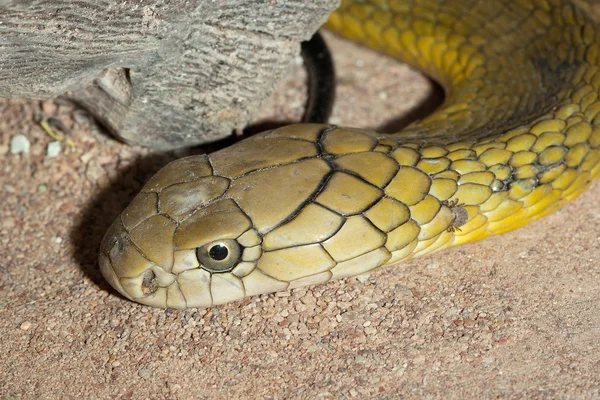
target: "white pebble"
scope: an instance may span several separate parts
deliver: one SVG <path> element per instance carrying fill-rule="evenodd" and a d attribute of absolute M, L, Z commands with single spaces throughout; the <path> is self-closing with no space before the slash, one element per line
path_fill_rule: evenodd
<path fill-rule="evenodd" d="M 60 153 L 61 149 L 61 145 L 59 141 L 53 141 L 49 143 L 48 142 L 47 148 L 46 155 L 48 158 L 52 158 L 57 157 Z"/>
<path fill-rule="evenodd" d="M 19 134 L 14 136 L 11 140 L 10 147 L 10 153 L 13 154 L 25 153 L 29 153 L 30 149 L 30 143 L 27 137 L 21 134 Z"/>

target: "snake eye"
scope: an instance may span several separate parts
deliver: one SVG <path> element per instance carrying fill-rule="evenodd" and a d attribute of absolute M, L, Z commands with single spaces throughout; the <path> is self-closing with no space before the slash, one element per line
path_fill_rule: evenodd
<path fill-rule="evenodd" d="M 236 265 L 241 255 L 241 250 L 240 246 L 236 240 L 227 239 L 210 243 L 196 249 L 197 256 L 202 268 L 212 273 L 228 272 Z"/>
<path fill-rule="evenodd" d="M 216 261 L 221 261 L 225 259 L 229 255 L 229 251 L 227 247 L 221 244 L 218 244 L 211 247 L 208 254 L 211 258 Z"/>

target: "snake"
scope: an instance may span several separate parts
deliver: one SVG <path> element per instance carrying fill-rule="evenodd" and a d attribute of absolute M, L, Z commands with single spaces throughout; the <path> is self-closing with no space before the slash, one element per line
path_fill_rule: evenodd
<path fill-rule="evenodd" d="M 600 175 L 600 30 L 593 20 L 568 0 L 345 0 L 330 16 L 325 28 L 404 62 L 437 81 L 445 91 L 445 100 L 432 114 L 393 134 L 327 124 L 301 123 L 270 130 L 210 154 L 185 157 L 169 163 L 150 179 L 108 230 L 100 246 L 99 267 L 106 280 L 126 298 L 147 306 L 178 309 L 210 307 L 254 296 L 318 284 L 349 277 L 512 230 L 552 212 L 578 196 Z"/>

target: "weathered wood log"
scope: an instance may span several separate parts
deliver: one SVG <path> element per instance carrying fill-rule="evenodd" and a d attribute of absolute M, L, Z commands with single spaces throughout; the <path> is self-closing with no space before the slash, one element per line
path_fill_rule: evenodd
<path fill-rule="evenodd" d="M 87 108 L 112 132 L 126 142 L 161 149 L 170 149 L 203 143 L 225 137 L 234 129 L 243 127 L 252 119 L 277 82 L 283 78 L 292 60 L 299 52 L 299 43 L 309 38 L 325 21 L 328 15 L 338 4 L 340 0 L 219 0 L 172 1 L 148 0 L 135 1 L 0 0 L 0 97 L 48 98 L 64 94 Z"/>

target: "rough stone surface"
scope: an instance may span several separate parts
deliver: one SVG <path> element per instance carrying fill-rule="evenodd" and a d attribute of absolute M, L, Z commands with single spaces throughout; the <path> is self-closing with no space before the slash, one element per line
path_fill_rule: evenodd
<path fill-rule="evenodd" d="M 96 1 L 0 1 L 0 97 L 20 97 L 45 98 L 65 94 L 86 107 L 116 135 L 128 143 L 145 145 L 158 149 L 169 149 L 209 142 L 224 137 L 252 120 L 277 83 L 288 71 L 291 61 L 299 51 L 299 43 L 313 34 L 337 5 L 339 0 L 296 1 L 238 0 L 215 1 L 205 0 L 164 2 L 156 0 L 130 2 Z"/>
<path fill-rule="evenodd" d="M 267 399 L 298 398 L 324 399 L 401 398 L 592 398 L 600 396 L 600 347 L 598 284 L 600 280 L 600 182 L 558 212 L 514 232 L 343 281 L 255 298 L 206 310 L 170 311 L 148 308 L 124 300 L 102 279 L 97 266 L 97 251 L 103 233 L 152 173 L 175 157 L 123 145 L 99 132 L 85 115 L 62 102 L 0 101 L 0 151 L 2 155 L 0 231 L 0 393 L 6 398 L 101 398 L 204 399 L 248 398 Z M 432 87 L 419 74 L 394 61 L 329 36 L 338 68 L 339 92 L 333 120 L 343 125 L 392 129 L 425 98 Z M 281 85 L 253 129 L 300 118 L 303 103 L 302 70 L 297 68 L 292 79 Z M 55 158 L 46 158 L 45 147 L 51 140 L 33 120 L 36 112 L 59 118 L 70 131 L 77 148 L 66 148 Z M 9 154 L 11 136 L 23 132 L 31 142 L 30 154 Z"/>

